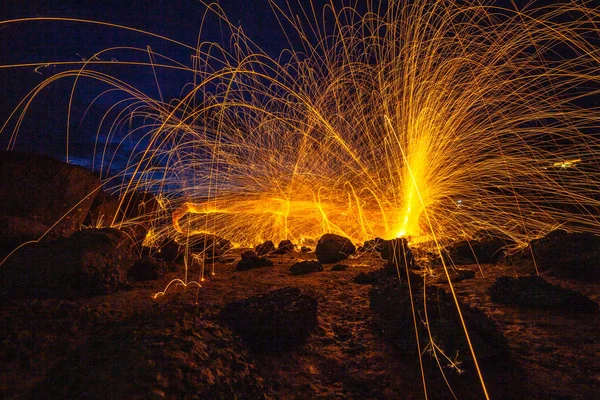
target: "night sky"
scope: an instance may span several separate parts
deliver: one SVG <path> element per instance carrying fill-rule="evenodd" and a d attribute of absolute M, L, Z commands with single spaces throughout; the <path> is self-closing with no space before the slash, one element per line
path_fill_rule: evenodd
<path fill-rule="evenodd" d="M 0 25 L 0 65 L 34 62 L 48 62 L 49 66 L 40 68 L 30 67 L 0 69 L 0 81 L 3 95 L 0 105 L 0 121 L 5 122 L 12 110 L 27 93 L 43 80 L 64 69 L 53 65 L 51 61 L 79 61 L 111 46 L 133 46 L 143 48 L 150 46 L 153 52 L 166 55 L 189 66 L 191 50 L 149 36 L 100 26 L 68 22 L 33 21 Z M 206 7 L 197 0 L 158 1 L 133 0 L 71 1 L 34 0 L 2 0 L 0 6 L 0 20 L 41 17 L 65 17 L 109 22 L 149 31 L 190 45 L 195 46 Z M 20 130 L 16 149 L 51 154 L 60 157 L 64 152 L 64 133 L 66 129 L 67 102 L 73 80 L 67 79 L 61 82 L 53 83 L 50 90 L 46 89 L 33 103 Z M 238 26 L 262 48 L 273 57 L 289 45 L 267 1 L 231 0 L 220 0 L 219 4 L 224 8 L 231 22 Z M 158 95 L 151 73 L 120 67 L 116 75 L 148 93 Z M 183 86 L 190 81 L 191 75 L 162 74 L 159 78 L 165 100 L 178 97 Z M 212 14 L 202 31 L 202 39 L 228 45 L 230 36 L 217 17 Z M 75 125 L 76 129 L 72 136 L 75 150 L 78 143 L 83 153 L 90 144 L 91 138 L 89 131 L 96 128 L 88 117 L 90 126 Z M 90 90 L 89 99 L 85 99 L 85 86 L 80 84 L 78 92 L 82 97 L 78 103 L 84 104 L 96 95 Z M 6 148 L 10 126 L 0 136 L 0 146 Z M 108 97 L 96 107 L 109 107 L 114 99 Z M 120 59 L 120 53 L 111 53 L 110 58 Z M 123 53 L 122 59 L 131 59 L 131 54 Z M 79 107 L 75 112 L 83 113 L 83 108 Z M 116 72 L 106 69 L 107 74 Z"/>
<path fill-rule="evenodd" d="M 29 91 L 45 79 L 65 69 L 53 65 L 52 61 L 81 61 L 106 48 L 116 46 L 150 47 L 156 53 L 163 54 L 190 66 L 191 50 L 140 34 L 96 25 L 50 21 L 32 21 L 28 22 L 0 25 L 0 66 L 31 62 L 48 62 L 48 66 L 36 69 L 31 66 L 20 68 L 0 68 L 0 82 L 2 93 L 0 104 L 0 121 L 6 121 L 10 112 Z M 0 20 L 39 17 L 67 17 L 109 22 L 150 31 L 195 47 L 200 26 L 206 7 L 197 0 L 137 0 L 67 1 L 45 0 L 0 0 Z M 60 157 L 64 154 L 66 125 L 67 103 L 73 80 L 67 79 L 52 84 L 51 90 L 46 89 L 33 103 L 19 132 L 16 149 L 50 154 Z M 267 0 L 219 0 L 233 25 L 240 26 L 253 41 L 270 55 L 275 57 L 289 45 Z M 88 118 L 80 125 L 82 113 L 96 94 L 94 84 L 87 87 L 83 84 L 78 89 L 79 98 L 76 105 L 71 137 L 73 150 L 79 148 L 82 158 L 89 157 L 89 149 L 93 143 L 94 119 Z M 158 94 L 151 72 L 119 66 L 117 71 L 106 68 L 105 72 L 116 75 L 157 98 Z M 191 81 L 191 75 L 161 73 L 158 78 L 165 100 L 178 97 L 184 85 Z M 218 18 L 213 15 L 203 29 L 203 40 L 218 42 L 228 48 L 229 37 Z M 100 115 L 118 99 L 107 96 L 89 111 Z M 13 127 L 10 123 L 0 137 L 0 146 L 5 148 Z M 131 55 L 111 53 L 109 57 L 130 59 Z M 501 0 L 494 4 L 510 7 L 510 0 Z M 315 0 L 316 8 L 320 8 L 328 0 Z M 299 5 L 293 3 L 294 13 L 300 13 Z M 364 2 L 358 2 L 359 8 L 364 6 Z M 517 1 L 519 7 L 525 2 Z M 277 3 L 285 6 L 284 0 Z M 545 0 L 537 4 L 550 3 Z"/>

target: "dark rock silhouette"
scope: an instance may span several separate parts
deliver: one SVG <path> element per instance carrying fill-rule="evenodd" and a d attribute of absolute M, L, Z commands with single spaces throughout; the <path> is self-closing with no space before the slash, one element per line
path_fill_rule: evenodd
<path fill-rule="evenodd" d="M 242 336 L 249 347 L 255 351 L 268 353 L 287 350 L 305 341 L 317 324 L 317 301 L 312 297 L 301 293 L 299 288 L 287 287 L 260 295 L 251 297 L 245 300 L 229 303 L 219 314 L 219 318 L 229 324 L 236 332 Z"/>
<path fill-rule="evenodd" d="M 268 240 L 260 244 L 255 247 L 255 252 L 260 256 L 269 255 L 267 254 L 273 253 L 276 249 L 273 242 L 270 240 Z"/>
<path fill-rule="evenodd" d="M 471 240 L 464 240 L 456 242 L 446 248 L 446 252 L 449 258 L 456 264 L 473 264 L 477 263 L 484 264 L 494 264 L 503 258 L 504 254 L 503 250 L 507 245 L 513 242 L 507 238 L 502 238 L 491 236 L 488 234 L 481 233 L 474 235 L 475 239 Z"/>
<path fill-rule="evenodd" d="M 318 272 L 323 271 L 323 266 L 319 261 L 313 260 L 307 260 L 296 263 L 291 266 L 290 271 L 292 275 L 302 275 L 314 272 Z"/>
<path fill-rule="evenodd" d="M 377 281 L 370 292 L 370 307 L 375 313 L 378 325 L 384 337 L 398 348 L 402 353 L 411 354 L 417 354 L 413 315 L 413 304 L 417 319 L 418 332 L 421 342 L 421 351 L 427 347 L 429 336 L 426 327 L 422 321 L 425 311 L 423 304 L 424 293 L 418 279 L 411 279 L 411 287 L 413 299 L 412 304 L 408 283 L 393 277 Z M 427 290 L 426 299 L 428 323 L 432 336 L 436 338 L 436 344 L 447 354 L 459 354 L 462 362 L 472 362 L 468 345 L 453 299 L 442 289 L 431 286 Z M 478 360 L 499 359 L 508 359 L 509 353 L 507 342 L 502 334 L 498 330 L 493 321 L 481 311 L 459 302 L 472 343 L 477 352 Z"/>
<path fill-rule="evenodd" d="M 283 240 L 279 242 L 278 248 L 272 253 L 281 255 L 283 254 L 287 254 L 293 251 L 294 251 L 294 244 L 289 240 Z"/>
<path fill-rule="evenodd" d="M 134 281 L 146 281 L 158 279 L 162 277 L 167 273 L 176 271 L 173 265 L 162 260 L 149 256 L 144 256 L 134 262 L 128 273 L 128 278 Z"/>
<path fill-rule="evenodd" d="M 306 246 L 302 246 L 301 248 L 301 252 L 303 253 L 307 253 L 312 251 L 312 249 L 311 248 Z"/>
<path fill-rule="evenodd" d="M 47 156 L 15 152 L 1 151 L 0 156 L 0 223 L 4 228 L 0 231 L 0 245 L 5 249 L 11 250 L 28 240 L 37 240 L 51 228 L 45 238 L 50 240 L 71 235 L 82 226 L 101 185 L 99 177 L 82 167 L 68 164 Z"/>
<path fill-rule="evenodd" d="M 157 250 L 155 254 L 156 257 L 169 262 L 175 261 L 179 259 L 183 254 L 180 248 L 181 246 L 176 242 L 172 239 L 165 239 L 160 245 Z"/>
<path fill-rule="evenodd" d="M 101 229 L 87 229 L 75 232 L 71 237 L 25 245 L 10 256 L 0 270 L 0 275 L 3 286 L 3 295 L 10 297 L 67 298 L 83 297 L 113 293 L 128 286 L 127 275 L 134 261 L 133 244 L 128 236 L 119 230 L 108 228 Z"/>
<path fill-rule="evenodd" d="M 159 204 L 156 198 L 152 193 L 141 191 L 132 191 L 123 195 L 120 201 L 121 206 L 118 212 L 118 220 L 133 220 L 139 223 L 145 222 L 143 217 L 156 213 L 159 208 Z"/>
<path fill-rule="evenodd" d="M 192 394 L 191 398 L 210 399 L 233 399 L 243 393 L 245 399 L 264 399 L 266 390 L 244 347 L 237 343 L 230 330 L 202 316 L 202 310 L 188 300 L 161 302 L 122 321 L 108 326 L 70 353 L 50 371 L 46 379 L 33 390 L 31 398 L 74 399 L 99 399 L 186 398 Z"/>
<path fill-rule="evenodd" d="M 349 255 L 355 253 L 356 248 L 348 238 L 334 234 L 325 234 L 318 241 L 315 252 L 318 260 L 322 263 L 335 263 L 348 258 Z"/>
<path fill-rule="evenodd" d="M 383 242 L 381 245 L 382 250 L 381 255 L 387 262 L 385 266 L 386 269 L 395 271 L 397 267 L 404 271 L 407 267 L 411 270 L 414 266 L 414 258 L 411 250 L 408 244 L 408 240 L 405 238 L 398 238 Z"/>
<path fill-rule="evenodd" d="M 371 272 L 367 273 L 363 272 L 360 272 L 353 280 L 353 282 L 357 284 L 371 284 L 377 280 L 378 278 L 378 274 L 374 274 Z"/>
<path fill-rule="evenodd" d="M 179 243 L 184 243 L 187 239 L 189 250 L 193 253 L 204 253 L 207 258 L 214 258 L 222 256 L 226 252 L 231 249 L 231 242 L 227 239 L 218 236 L 213 234 L 196 234 L 185 239 L 181 238 Z"/>
<path fill-rule="evenodd" d="M 533 270 L 534 259 L 540 271 L 547 271 L 556 276 L 581 280 L 600 280 L 600 237 L 590 233 L 568 233 L 563 230 L 556 230 L 539 239 L 532 240 L 528 248 L 521 252 L 508 258 L 507 263 L 528 267 Z"/>
<path fill-rule="evenodd" d="M 255 252 L 251 251 L 247 251 L 241 254 L 241 259 L 236 266 L 236 270 L 240 271 L 244 271 L 256 268 L 265 267 L 273 267 L 273 262 L 265 257 L 259 257 Z"/>
<path fill-rule="evenodd" d="M 492 285 L 489 290 L 492 301 L 511 306 L 530 308 L 561 308 L 566 309 L 573 313 L 586 313 L 598 311 L 599 305 L 582 294 L 572 290 L 559 287 L 548 282 L 541 277 L 537 276 L 527 276 L 516 278 L 506 276 L 498 278 Z"/>
<path fill-rule="evenodd" d="M 91 205 L 89 211 L 84 220 L 84 225 L 91 227 L 103 227 L 110 226 L 118 213 L 119 205 L 119 198 L 107 193 L 103 190 L 100 190 Z M 115 221 L 120 223 L 120 220 Z"/>
<path fill-rule="evenodd" d="M 378 252 L 380 253 L 382 252 L 387 241 L 381 238 L 378 237 L 364 242 L 363 246 L 362 247 L 364 251 Z"/>

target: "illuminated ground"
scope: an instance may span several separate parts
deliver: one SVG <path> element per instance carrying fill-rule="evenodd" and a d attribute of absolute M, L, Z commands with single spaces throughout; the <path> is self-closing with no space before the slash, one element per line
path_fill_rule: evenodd
<path fill-rule="evenodd" d="M 216 275 L 200 290 L 198 299 L 200 314 L 211 320 L 227 302 L 287 286 L 296 286 L 317 298 L 319 303 L 318 326 L 305 345 L 293 351 L 279 355 L 249 355 L 257 372 L 264 380 L 266 395 L 275 398 L 423 399 L 417 359 L 403 357 L 381 337 L 373 323 L 373 315 L 369 308 L 369 285 L 358 285 L 351 282 L 357 274 L 381 267 L 381 260 L 366 255 L 343 262 L 351 267 L 348 271 L 334 272 L 328 271 L 295 277 L 288 274 L 289 266 L 300 258 L 313 258 L 312 254 L 293 253 L 289 255 L 273 257 L 275 267 L 236 272 L 232 264 L 219 264 Z M 496 277 L 513 274 L 512 267 L 484 265 L 486 277 L 455 283 L 460 298 L 482 310 L 496 322 L 508 341 L 517 365 L 515 370 L 503 365 L 484 366 L 486 381 L 492 398 L 592 399 L 600 392 L 600 366 L 596 357 L 600 350 L 600 343 L 595 327 L 600 326 L 600 317 L 597 313 L 580 317 L 567 312 L 518 310 L 491 303 L 486 291 Z M 35 300 L 8 303 L 2 310 L 2 367 L 1 396 L 7 398 L 28 398 L 27 391 L 46 378 L 59 361 L 84 343 L 131 316 L 134 312 L 152 307 L 157 302 L 176 303 L 182 300 L 176 289 L 158 300 L 152 300 L 151 295 L 164 287 L 174 275 L 158 281 L 135 284 L 132 290 L 113 295 L 73 301 Z M 458 399 L 481 398 L 479 384 L 467 372 L 454 386 Z M 548 278 L 550 282 L 578 290 L 596 301 L 600 300 L 600 285 Z M 430 398 L 446 398 L 450 395 L 438 375 L 432 374 L 427 380 Z M 191 303 L 197 291 L 191 289 L 182 301 Z M 181 364 L 185 364 L 185 356 L 181 354 Z M 120 357 L 117 353 L 106 357 Z M 477 266 L 467 266 L 477 271 Z"/>

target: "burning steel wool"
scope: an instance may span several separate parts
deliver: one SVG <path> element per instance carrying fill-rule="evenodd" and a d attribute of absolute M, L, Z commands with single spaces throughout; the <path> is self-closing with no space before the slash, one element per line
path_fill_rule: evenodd
<path fill-rule="evenodd" d="M 2 131 L 11 150 L 18 143 L 20 122 L 28 116 L 30 103 L 58 80 L 73 79 L 71 98 L 91 84 L 104 87 L 89 107 L 119 92 L 120 97 L 97 123 L 97 140 L 93 163 L 109 187 L 116 193 L 152 192 L 159 206 L 132 219 L 115 217 L 107 226 L 148 226 L 145 244 L 151 246 L 172 238 L 181 244 L 225 238 L 240 246 L 254 246 L 267 240 L 300 243 L 334 232 L 358 244 L 375 237 L 433 243 L 438 252 L 451 241 L 474 238 L 480 232 L 510 240 L 517 249 L 557 228 L 572 232 L 600 233 L 600 10 L 590 2 L 574 1 L 542 7 L 504 8 L 485 1 L 368 1 L 356 8 L 333 1 L 320 9 L 312 1 L 299 16 L 286 3 L 269 0 L 279 20 L 301 44 L 273 57 L 256 45 L 241 29 L 229 21 L 218 4 L 207 4 L 207 18 L 217 18 L 231 34 L 230 47 L 200 40 L 193 46 L 137 29 L 100 22 L 62 18 L 53 19 L 68 25 L 92 24 L 158 38 L 189 51 L 190 64 L 181 63 L 149 48 L 110 47 L 79 63 L 44 60 L 35 63 L 4 65 L 0 68 L 41 68 L 49 62 L 64 69 L 44 80 L 20 102 Z M 189 77 L 178 99 L 162 99 L 156 70 Z M 158 96 L 135 86 L 118 70 L 132 67 L 157 82 Z M 114 175 L 111 168 L 118 154 L 126 154 L 127 164 Z M 186 275 L 169 283 L 199 286 L 205 275 L 191 282 Z M 2 21 L 3 25 L 37 23 L 39 18 Z M 203 265 L 208 254 L 206 242 L 195 260 Z M 128 197 L 122 195 L 120 207 L 125 209 Z M 67 128 L 67 161 L 70 136 Z M 480 373 L 483 392 L 488 395 Z"/>
<path fill-rule="evenodd" d="M 349 7 L 327 6 L 322 21 L 308 8 L 305 22 L 273 4 L 280 18 L 290 23 L 303 41 L 303 49 L 291 49 L 278 59 L 271 58 L 227 20 L 217 4 L 209 7 L 232 31 L 232 52 L 211 42 L 188 47 L 193 61 L 191 66 L 177 64 L 149 49 L 131 49 L 146 52 L 149 60 L 134 62 L 141 69 L 167 69 L 193 77 L 180 99 L 167 103 L 143 93 L 117 77 L 97 70 L 115 49 L 105 49 L 78 66 L 46 79 L 16 108 L 13 118 L 25 118 L 29 101 L 58 78 L 75 77 L 74 93 L 91 78 L 109 86 L 108 92 L 121 90 L 128 97 L 113 106 L 99 126 L 99 133 L 108 129 L 111 140 L 118 139 L 129 120 L 143 120 L 144 146 L 136 149 L 123 173 L 122 191 L 145 190 L 160 194 L 168 204 L 174 223 L 154 230 L 166 236 L 181 230 L 178 220 L 187 214 L 190 232 L 208 232 L 247 244 L 271 240 L 313 238 L 327 232 L 341 233 L 356 242 L 376 237 L 470 237 L 475 231 L 486 230 L 507 236 L 522 244 L 559 226 L 576 231 L 598 231 L 598 108 L 577 106 L 579 100 L 598 96 L 597 10 L 577 3 L 516 11 L 477 2 L 466 5 L 443 1 L 397 2 L 382 4 L 370 1 L 362 14 Z M 106 156 L 94 161 L 105 171 L 112 160 Z M 546 168 L 567 163 L 575 167 L 567 172 Z M 18 126 L 11 135 L 10 149 L 18 137 Z M 123 142 L 135 136 L 131 132 L 122 138 Z M 33 22 L 22 20 L 2 24 Z"/>

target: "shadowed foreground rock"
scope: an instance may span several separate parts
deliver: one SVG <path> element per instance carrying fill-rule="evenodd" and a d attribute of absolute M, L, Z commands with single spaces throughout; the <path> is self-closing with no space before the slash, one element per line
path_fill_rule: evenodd
<path fill-rule="evenodd" d="M 398 348 L 402 353 L 416 355 L 417 350 L 410 293 L 407 283 L 396 278 L 387 278 L 377 282 L 370 291 L 370 308 L 375 312 L 377 323 L 384 337 Z M 459 355 L 459 359 L 455 360 L 469 364 L 472 362 L 471 355 L 459 317 L 453 299 L 442 289 L 431 286 L 427 288 L 427 297 L 426 302 L 429 327 L 437 345 L 448 355 Z M 478 361 L 493 359 L 507 360 L 509 354 L 508 345 L 504 337 L 499 331 L 493 321 L 481 311 L 461 303 L 461 309 L 473 345 L 477 350 Z M 418 331 L 421 342 L 421 351 L 428 347 L 429 337 L 425 326 L 422 322 L 425 314 L 423 303 L 423 289 L 418 283 L 418 279 L 411 279 L 413 300 L 417 317 Z"/>
<path fill-rule="evenodd" d="M 56 223 L 45 238 L 54 239 L 71 235 L 83 224 L 92 203 L 101 185 L 99 178 L 91 172 L 79 166 L 68 164 L 47 156 L 15 152 L 1 151 L 0 156 L 0 226 L 0 245 L 11 250 L 26 241 L 37 239 Z"/>
<path fill-rule="evenodd" d="M 0 274 L 3 290 L 3 296 L 10 297 L 62 298 L 66 299 L 106 294 L 128 287 L 127 275 L 134 261 L 131 240 L 123 232 L 110 228 L 88 229 L 76 232 L 68 238 L 59 239 L 52 241 L 36 243 L 25 246 L 15 252 L 0 269 Z"/>
<path fill-rule="evenodd" d="M 135 281 L 146 281 L 159 279 L 169 272 L 174 272 L 178 269 L 172 263 L 168 263 L 163 260 L 148 256 L 144 256 L 134 262 L 128 273 L 129 278 Z"/>
<path fill-rule="evenodd" d="M 100 190 L 94 200 L 90 207 L 89 212 L 85 218 L 84 225 L 91 227 L 97 227 L 110 226 L 118 213 L 119 205 L 119 198 L 108 193 L 103 190 Z M 121 217 L 117 222 L 123 220 L 121 212 Z"/>
<path fill-rule="evenodd" d="M 237 263 L 236 268 L 237 271 L 244 271 L 256 268 L 267 267 L 273 267 L 273 262 L 265 257 L 259 257 L 255 252 L 251 251 L 247 251 L 241 254 L 241 260 Z"/>
<path fill-rule="evenodd" d="M 325 234 L 318 241 L 315 252 L 318 260 L 322 263 L 335 263 L 348 258 L 348 256 L 355 253 L 356 248 L 349 238 L 334 234 Z"/>
<path fill-rule="evenodd" d="M 203 317 L 202 310 L 188 300 L 177 302 L 162 302 L 139 312 L 126 320 L 109 326 L 93 336 L 54 367 L 43 382 L 34 389 L 31 398 L 66 399 L 156 399 L 162 398 L 197 399 L 265 399 L 265 390 L 262 380 L 250 361 L 246 351 L 233 337 L 229 330 Z"/>
<path fill-rule="evenodd" d="M 553 275 L 561 277 L 583 280 L 600 280 L 600 237 L 590 233 L 568 233 L 562 230 L 556 230 L 539 239 L 531 241 L 528 248 L 518 254 L 511 256 L 506 262 L 519 266 L 526 266 L 533 271 L 533 255 L 540 271 L 548 271 Z"/>
<path fill-rule="evenodd" d="M 314 272 L 319 272 L 323 271 L 323 266 L 319 261 L 313 260 L 305 260 L 307 261 L 302 261 L 295 264 L 291 266 L 290 271 L 292 275 L 302 275 Z"/>
<path fill-rule="evenodd" d="M 219 318 L 228 324 L 239 334 L 243 337 L 250 348 L 258 352 L 275 352 L 287 350 L 303 342 L 310 334 L 317 324 L 317 300 L 310 296 L 301 293 L 299 288 L 287 287 L 260 295 L 251 297 L 245 300 L 229 303 L 219 314 Z"/>
<path fill-rule="evenodd" d="M 507 239 L 505 240 L 487 235 L 483 235 L 478 239 L 466 241 L 465 240 L 454 243 L 446 249 L 448 257 L 456 264 L 496 264 L 504 255 L 503 249 L 511 242 Z"/>
<path fill-rule="evenodd" d="M 489 290 L 492 301 L 511 306 L 531 308 L 559 308 L 566 309 L 573 313 L 588 313 L 597 311 L 599 307 L 597 303 L 591 300 L 587 297 L 573 290 L 561 288 L 546 281 L 541 277 L 537 276 L 527 276 L 518 278 L 508 277 L 500 277 L 493 283 Z"/>
<path fill-rule="evenodd" d="M 255 252 L 260 256 L 266 255 L 271 253 L 275 251 L 276 249 L 273 242 L 270 240 L 268 240 L 260 244 L 255 247 Z"/>

